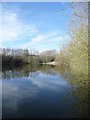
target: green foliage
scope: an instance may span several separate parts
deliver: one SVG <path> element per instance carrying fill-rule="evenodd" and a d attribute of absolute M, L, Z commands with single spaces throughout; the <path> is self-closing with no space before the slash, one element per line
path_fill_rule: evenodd
<path fill-rule="evenodd" d="M 81 26 L 76 30 L 77 29 L 73 30 L 73 34 L 71 34 L 70 38 L 70 42 L 61 50 L 60 51 L 60 52 L 56 59 L 57 59 L 57 60 L 60 65 L 60 66 L 64 66 L 70 68 L 71 72 L 71 74 L 76 75 L 80 74 L 81 75 L 85 75 L 86 77 L 86 79 L 83 79 L 84 81 L 87 80 L 88 74 L 88 30 L 86 25 L 83 25 L 83 29 Z"/>
<path fill-rule="evenodd" d="M 39 55 L 38 51 L 34 50 L 30 50 L 30 53 L 28 49 L 12 49 L 6 48 L 8 49 L 0 49 L 2 52 L 1 51 L 2 55 L 2 62 L 3 66 L 8 65 L 6 66 L 10 65 L 9 66 L 15 65 L 30 64 L 30 65 L 37 64 L 45 63 L 54 61 L 56 53 L 56 51 L 54 50 L 45 51 L 40 54 Z"/>
<path fill-rule="evenodd" d="M 76 12 L 75 13 L 73 17 L 73 20 L 70 21 L 68 32 L 70 39 L 70 40 L 67 45 L 64 46 L 60 51 L 56 58 L 56 59 L 61 67 L 63 66 L 64 68 L 67 67 L 70 72 L 74 77 L 77 76 L 84 76 L 80 79 L 75 79 L 74 83 L 77 84 L 75 83 L 79 84 L 78 83 L 82 84 L 82 83 L 86 85 L 84 86 L 88 86 L 88 29 L 87 18 L 88 17 L 83 16 L 86 15 L 87 16 L 87 10 L 86 11 L 84 10 L 86 9 L 87 9 L 87 8 L 87 4 L 81 3 L 83 4 L 78 5 L 78 10 L 77 12 L 74 4 L 74 9 L 72 9 Z M 83 12 L 81 13 L 83 14 L 80 14 L 82 10 L 83 10 L 84 11 L 84 15 Z M 82 9 L 81 11 L 81 7 Z"/>

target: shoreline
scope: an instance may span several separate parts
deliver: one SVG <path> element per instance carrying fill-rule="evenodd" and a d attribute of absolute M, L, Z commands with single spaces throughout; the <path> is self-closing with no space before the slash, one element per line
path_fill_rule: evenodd
<path fill-rule="evenodd" d="M 56 62 L 48 62 L 46 63 L 40 63 L 42 64 L 53 65 L 58 65 L 58 63 Z"/>

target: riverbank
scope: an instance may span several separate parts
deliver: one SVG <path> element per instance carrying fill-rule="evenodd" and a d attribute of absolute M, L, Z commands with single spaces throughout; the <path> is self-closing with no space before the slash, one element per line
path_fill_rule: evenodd
<path fill-rule="evenodd" d="M 42 64 L 53 65 L 57 65 L 59 64 L 55 61 L 53 62 L 41 63 Z"/>

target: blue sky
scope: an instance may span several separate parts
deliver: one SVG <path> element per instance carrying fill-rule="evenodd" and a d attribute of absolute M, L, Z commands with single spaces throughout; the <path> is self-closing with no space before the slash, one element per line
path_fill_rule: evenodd
<path fill-rule="evenodd" d="M 68 6 L 69 3 L 29 3 L 25 2 L 21 3 L 17 2 L 18 3 L 2 3 L 2 47 L 7 48 L 25 48 L 32 49 L 34 48 L 40 51 L 46 50 L 53 49 L 59 50 L 63 43 L 64 45 L 65 43 L 69 37 L 68 36 L 66 33 L 67 24 L 68 18 L 67 14 L 70 14 L 70 10 L 69 9 L 62 11 L 63 12 L 59 14 L 59 11 L 63 10 L 64 8 Z"/>

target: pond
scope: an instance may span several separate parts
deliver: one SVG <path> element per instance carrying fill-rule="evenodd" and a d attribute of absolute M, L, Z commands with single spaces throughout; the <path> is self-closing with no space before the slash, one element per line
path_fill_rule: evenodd
<path fill-rule="evenodd" d="M 61 74 L 60 71 L 56 70 L 54 66 L 44 66 L 46 65 L 40 66 L 30 66 L 26 65 L 26 66 L 15 68 L 6 68 L 3 70 L 2 77 L 2 112 L 3 118 L 57 118 L 82 117 L 87 117 L 87 101 L 85 96 L 81 95 L 82 89 L 79 86 L 77 90 L 77 86 L 75 85 L 70 84 L 69 79 L 69 78 L 64 75 Z"/>

